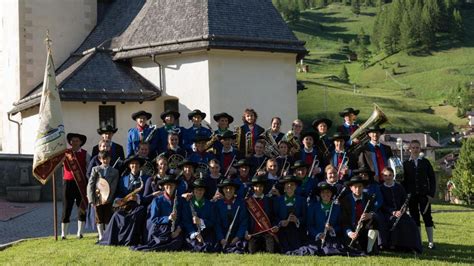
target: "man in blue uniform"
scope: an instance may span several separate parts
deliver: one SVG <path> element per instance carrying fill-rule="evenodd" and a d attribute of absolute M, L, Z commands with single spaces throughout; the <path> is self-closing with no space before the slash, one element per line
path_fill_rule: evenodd
<path fill-rule="evenodd" d="M 205 118 L 206 117 L 206 113 L 202 112 L 198 109 L 194 110 L 188 114 L 188 119 L 193 122 L 191 123 L 193 124 L 190 128 L 186 129 L 183 135 L 183 143 L 184 147 L 188 152 L 193 151 L 193 144 L 194 138 L 198 135 L 203 136 L 210 137 L 212 133 L 210 129 L 203 127 L 202 126 L 202 122 Z"/>
<path fill-rule="evenodd" d="M 158 150 L 158 155 L 166 151 L 168 142 L 167 141 L 168 135 L 173 132 L 179 135 L 179 146 L 183 147 L 183 138 L 185 129 L 181 127 L 176 125 L 177 121 L 180 117 L 180 113 L 176 111 L 168 110 L 160 114 L 160 118 L 161 118 L 164 124 L 158 131 L 158 143 L 159 141 Z"/>
<path fill-rule="evenodd" d="M 142 110 L 132 114 L 132 119 L 137 122 L 135 128 L 130 128 L 128 132 L 127 143 L 127 158 L 137 153 L 139 148 L 139 144 L 142 142 L 149 142 L 150 146 L 150 154 L 156 154 L 156 150 L 159 144 L 158 138 L 156 138 L 155 134 L 158 130 L 156 128 L 152 129 L 152 128 L 148 126 L 148 121 L 152 116 L 152 114 Z M 149 137 L 150 133 L 152 135 Z"/>

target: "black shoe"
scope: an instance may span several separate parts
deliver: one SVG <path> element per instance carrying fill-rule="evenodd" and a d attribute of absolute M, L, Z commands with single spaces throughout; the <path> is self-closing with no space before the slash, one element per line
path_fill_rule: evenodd
<path fill-rule="evenodd" d="M 82 239 L 83 237 L 83 235 L 81 233 L 80 235 L 76 237 L 79 239 Z"/>
<path fill-rule="evenodd" d="M 66 240 L 68 239 L 64 236 L 61 236 L 61 240 Z"/>

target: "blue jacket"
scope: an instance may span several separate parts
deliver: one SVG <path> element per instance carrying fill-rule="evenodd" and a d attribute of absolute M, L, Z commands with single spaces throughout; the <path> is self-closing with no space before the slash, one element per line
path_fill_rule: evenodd
<path fill-rule="evenodd" d="M 378 211 L 379 209 L 383 204 L 383 196 L 380 189 L 380 185 L 379 184 L 375 182 L 371 182 L 364 188 L 364 192 L 370 195 L 375 194 L 376 198 L 375 199 L 374 207 L 374 211 Z"/>
<path fill-rule="evenodd" d="M 155 224 L 161 225 L 166 224 L 171 224 L 171 221 L 169 219 L 169 215 L 172 213 L 173 209 L 174 200 L 170 200 L 164 195 L 160 195 L 153 200 L 150 210 L 150 221 Z M 182 208 L 184 204 L 184 200 L 180 197 L 178 197 L 176 212 L 177 210 L 177 217 L 176 226 L 181 225 L 182 215 Z"/>
<path fill-rule="evenodd" d="M 139 148 L 140 140 L 140 133 L 138 129 L 139 128 L 134 127 L 129 129 L 127 139 L 127 157 L 131 156 L 136 154 Z M 149 153 L 149 157 L 153 158 L 156 156 L 159 143 L 159 138 L 156 136 L 158 135 L 156 131 L 154 132 L 155 136 L 151 139 L 150 144 Z M 152 129 L 148 126 L 143 130 L 142 135 L 142 141 L 144 141 L 148 136 L 151 133 Z"/>
<path fill-rule="evenodd" d="M 194 207 L 197 215 L 204 223 L 205 229 L 209 230 L 213 230 L 215 225 L 215 217 L 214 204 L 210 201 L 204 198 L 204 205 L 199 209 L 195 204 Z M 183 225 L 188 235 L 192 234 L 197 232 L 197 227 L 193 224 L 191 208 L 190 207 L 191 201 L 186 201 L 183 207 Z"/>
<path fill-rule="evenodd" d="M 240 209 L 237 218 L 235 222 L 234 227 L 229 240 L 230 242 L 234 237 L 238 237 L 241 240 L 243 240 L 248 226 L 248 215 L 246 209 L 245 203 L 242 199 L 236 198 L 231 205 L 231 210 L 228 210 L 227 205 L 222 198 L 216 202 L 215 210 L 217 211 L 216 228 L 216 236 L 218 241 L 225 239 L 227 232 L 238 207 L 240 206 Z"/>
<path fill-rule="evenodd" d="M 273 208 L 274 206 L 275 220 L 276 224 L 277 224 L 281 221 L 287 219 L 290 213 L 289 212 L 290 208 L 294 209 L 294 213 L 297 217 L 300 223 L 300 225 L 305 225 L 306 221 L 306 210 L 307 208 L 306 203 L 306 199 L 300 196 L 296 195 L 294 196 L 296 197 L 295 204 L 293 207 L 286 206 L 285 201 L 285 195 L 281 195 L 283 196 L 276 197 L 274 203 Z"/>
<path fill-rule="evenodd" d="M 185 128 L 176 126 L 168 127 L 168 129 L 166 125 L 158 129 L 157 135 L 156 137 L 158 142 L 157 149 L 157 154 L 161 154 L 167 150 L 169 132 L 175 131 L 178 132 L 179 138 L 179 146 L 183 148 L 183 139 Z"/>
<path fill-rule="evenodd" d="M 325 229 L 325 225 L 329 214 L 328 212 L 323 211 L 320 201 L 314 201 L 309 204 L 307 212 L 307 227 L 310 238 L 314 240 L 318 234 L 323 233 Z M 333 227 L 336 234 L 340 232 L 340 220 L 341 210 L 339 204 L 334 204 L 333 207 L 329 224 Z"/>

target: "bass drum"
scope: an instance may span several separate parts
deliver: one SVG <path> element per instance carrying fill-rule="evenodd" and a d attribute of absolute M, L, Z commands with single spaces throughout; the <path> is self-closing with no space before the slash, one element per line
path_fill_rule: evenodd
<path fill-rule="evenodd" d="M 392 169 L 393 169 L 394 173 L 394 180 L 399 183 L 403 182 L 404 178 L 404 172 L 403 165 L 399 157 L 394 156 L 389 158 L 389 164 Z"/>

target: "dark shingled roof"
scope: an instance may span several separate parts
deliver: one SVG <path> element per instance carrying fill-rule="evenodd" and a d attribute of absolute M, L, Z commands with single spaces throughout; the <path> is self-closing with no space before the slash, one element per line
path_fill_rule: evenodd
<path fill-rule="evenodd" d="M 160 96 L 160 91 L 152 84 L 135 72 L 128 63 L 119 59 L 127 59 L 135 57 L 211 48 L 296 53 L 299 59 L 307 53 L 303 42 L 298 40 L 287 26 L 270 0 L 114 0 L 106 4 L 105 13 L 98 24 L 79 47 L 56 71 L 61 100 L 80 101 L 141 101 L 152 100 Z M 43 84 L 39 85 L 22 98 L 9 113 L 15 113 L 39 104 Z"/>
<path fill-rule="evenodd" d="M 270 0 L 183 0 L 179 1 L 171 0 L 151 0 L 146 2 L 143 8 L 126 31 L 122 35 L 117 43 L 115 59 L 123 59 L 141 56 L 191 50 L 212 48 L 297 53 L 299 58 L 308 53 L 304 47 L 304 42 L 298 40 L 287 26 Z"/>

